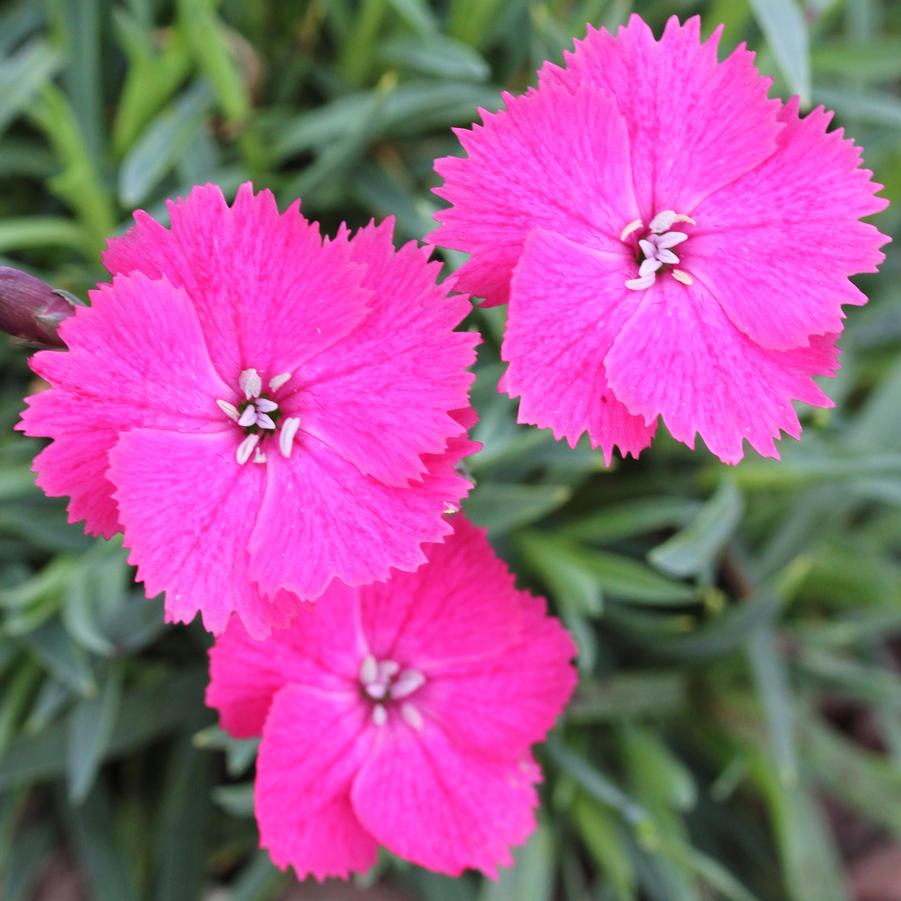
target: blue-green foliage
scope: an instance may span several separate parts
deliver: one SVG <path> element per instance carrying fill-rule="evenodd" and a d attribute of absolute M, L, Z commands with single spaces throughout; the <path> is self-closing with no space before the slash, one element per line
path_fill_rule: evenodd
<path fill-rule="evenodd" d="M 861 280 L 873 303 L 850 314 L 832 412 L 806 413 L 803 443 L 784 443 L 781 463 L 750 458 L 734 470 L 662 438 L 640 459 L 605 470 L 597 453 L 555 443 L 548 433 L 515 426 L 513 404 L 495 392 L 502 310 L 472 314 L 484 334 L 475 395 L 485 450 L 470 465 L 479 485 L 467 506 L 527 586 L 546 593 L 579 642 L 581 685 L 564 720 L 540 755 L 546 771 L 541 829 L 497 884 L 437 878 L 387 858 L 363 882 L 392 882 L 425 899 L 702 899 L 849 899 L 841 874 L 863 833 L 871 844 L 901 840 L 901 683 L 897 640 L 901 627 L 901 255 L 892 250 L 880 276 Z M 301 194 L 305 211 L 329 228 L 395 214 L 400 238 L 422 237 L 437 206 L 431 160 L 456 149 L 450 127 L 471 123 L 478 107 L 497 107 L 500 88 L 524 89 L 542 59 L 555 57 L 588 20 L 614 26 L 634 7 L 658 29 L 670 12 L 705 14 L 705 31 L 724 20 L 726 48 L 748 39 L 782 95 L 793 91 L 837 109 L 839 122 L 860 141 L 888 196 L 901 200 L 901 6 L 873 0 L 776 0 L 439 0 L 223 0 L 21 0 L 0 6 L 0 262 L 29 269 L 59 287 L 82 294 L 103 275 L 98 258 L 105 236 L 125 228 L 134 205 L 165 217 L 164 199 L 202 181 L 219 182 L 228 193 L 245 178 L 274 189 L 283 204 Z M 40 445 L 10 431 L 31 381 L 22 349 L 0 343 L 0 898 L 27 899 L 63 846 L 95 899 L 191 901 L 218 885 L 235 901 L 278 898 L 290 881 L 257 852 L 250 788 L 255 745 L 227 740 L 202 704 L 207 636 L 197 627 L 165 628 L 160 601 L 144 601 L 118 543 L 92 542 L 34 487 L 28 464 Z M 880 219 L 883 232 L 898 229 L 899 213 L 891 210 Z M 824 233 L 821 253 L 843 236 Z"/>

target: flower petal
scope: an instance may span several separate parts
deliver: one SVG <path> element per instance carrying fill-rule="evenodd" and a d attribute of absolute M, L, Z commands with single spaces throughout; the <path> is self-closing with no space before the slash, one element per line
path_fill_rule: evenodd
<path fill-rule="evenodd" d="M 871 171 L 861 168 L 861 151 L 839 131 L 826 132 L 831 115 L 818 108 L 800 119 L 797 97 L 787 104 L 780 117 L 785 124 L 777 152 L 755 169 L 707 198 L 694 213 L 699 225 L 684 249 L 683 266 L 704 280 L 735 326 L 764 348 L 783 349 L 804 346 L 811 335 L 842 331 L 843 319 L 842 304 L 864 305 L 866 298 L 848 279 L 857 273 L 874 272 L 884 256 L 878 249 L 889 240 L 873 226 L 858 219 L 884 209 L 888 201 L 873 194 L 882 187 L 871 180 Z"/>
<path fill-rule="evenodd" d="M 798 400 L 816 406 L 831 406 L 831 401 L 812 380 L 814 375 L 831 375 L 838 366 L 834 335 L 815 339 L 811 347 L 787 351 L 764 350 L 735 328 L 702 282 L 698 280 L 689 288 L 666 276 L 645 293 L 640 310 L 623 328 L 605 359 L 608 378 L 615 393 L 631 411 L 649 420 L 661 415 L 673 437 L 693 448 L 696 431 L 713 453 L 729 464 L 742 459 L 744 438 L 760 455 L 778 457 L 774 442 L 782 430 L 797 438 L 802 430 L 791 401 Z"/>
<path fill-rule="evenodd" d="M 456 273 L 455 288 L 486 298 L 490 305 L 507 301 L 509 281 L 529 231 L 538 225 L 590 246 L 620 251 L 622 243 L 618 237 L 624 226 L 639 215 L 633 193 L 626 124 L 609 94 L 588 84 L 573 95 L 566 89 L 553 86 L 515 98 L 504 94 L 506 111 L 483 115 L 484 125 L 457 132 L 468 158 L 448 157 L 436 161 L 436 170 L 446 181 L 436 192 L 454 205 L 434 217 L 443 224 L 426 239 L 430 242 L 469 253 L 473 258 Z"/>
<path fill-rule="evenodd" d="M 142 211 L 135 214 L 136 225 L 123 237 L 110 240 L 103 262 L 112 273 L 140 271 L 155 279 L 164 275 L 174 284 L 184 288 L 195 305 L 217 370 L 227 381 L 236 383 L 241 371 L 251 366 L 267 380 L 283 372 L 293 372 L 299 364 L 344 336 L 366 315 L 369 293 L 359 286 L 363 271 L 350 263 L 348 246 L 334 242 L 323 245 L 317 225 L 302 218 L 297 202 L 280 215 L 272 193 L 265 190 L 254 196 L 250 183 L 243 185 L 230 209 L 218 187 L 211 185 L 195 188 L 186 199 L 169 203 L 171 229 L 166 229 Z"/>
<path fill-rule="evenodd" d="M 252 576 L 267 593 L 282 587 L 307 600 L 318 598 L 334 577 L 352 586 L 389 578 L 391 567 L 404 571 L 414 570 L 426 560 L 420 544 L 442 540 L 451 530 L 442 515 L 448 504 L 457 505 L 471 484 L 452 470 L 461 453 L 472 452 L 470 443 L 462 439 L 452 439 L 448 452 L 426 462 L 430 471 L 423 481 L 403 487 L 391 487 L 361 473 L 359 469 L 313 436 L 300 431 L 296 437 L 290 461 L 275 453 L 269 456 L 266 492 L 258 521 L 251 538 Z"/>
<path fill-rule="evenodd" d="M 634 456 L 650 444 L 656 427 L 631 414 L 609 388 L 603 359 L 619 331 L 637 309 L 642 297 L 627 290 L 623 284 L 633 263 L 622 257 L 593 251 L 541 228 L 531 232 L 514 277 L 502 357 L 510 363 L 501 386 L 511 397 L 521 397 L 518 421 L 552 428 L 555 438 L 565 437 L 573 447 L 586 431 L 594 447 L 601 447 L 609 465 L 614 447 Z"/>
<path fill-rule="evenodd" d="M 430 680 L 417 699 L 423 715 L 435 719 L 460 747 L 509 759 L 527 751 L 530 745 L 543 740 L 566 704 L 576 684 L 576 672 L 570 662 L 577 652 L 573 639 L 557 620 L 547 615 L 545 601 L 520 591 L 518 599 L 522 612 L 520 634 L 516 645 L 501 652 L 489 663 L 464 662 L 444 667 Z"/>
<path fill-rule="evenodd" d="M 277 692 L 264 727 L 257 764 L 255 806 L 262 846 L 268 849 L 277 867 L 293 866 L 299 880 L 311 875 L 320 880 L 330 876 L 346 877 L 352 872 L 364 872 L 376 862 L 377 842 L 360 824 L 349 801 L 352 781 L 370 752 L 371 740 L 367 708 L 359 699 L 290 685 Z"/>
<path fill-rule="evenodd" d="M 366 830 L 395 854 L 432 870 L 456 877 L 469 867 L 494 877 L 498 865 L 511 865 L 510 847 L 522 844 L 535 828 L 534 809 L 539 801 L 532 785 L 537 776 L 535 766 L 511 764 L 464 753 L 431 721 L 426 720 L 419 731 L 398 724 L 381 729 L 375 753 L 365 764 L 353 784 L 351 796 L 355 813 Z"/>
<path fill-rule="evenodd" d="M 358 692 L 358 664 L 364 646 L 358 627 L 356 590 L 335 583 L 317 604 L 300 603 L 295 617 L 287 628 L 274 630 L 264 641 L 252 639 L 237 617 L 233 616 L 224 632 L 219 635 L 210 651 L 210 681 L 206 695 L 206 703 L 219 711 L 223 728 L 236 737 L 260 736 L 274 694 L 287 683 L 331 691 Z"/>
<path fill-rule="evenodd" d="M 512 574 L 491 549 L 485 534 L 458 513 L 450 519 L 454 532 L 443 543 L 427 547 L 428 564 L 413 573 L 397 573 L 386 584 L 369 586 L 360 590 L 362 629 L 372 653 L 379 659 L 394 659 L 403 666 L 412 666 L 430 676 L 447 666 L 494 657 L 517 642 L 521 633 L 520 603 Z"/>
<path fill-rule="evenodd" d="M 474 362 L 478 333 L 452 331 L 471 310 L 466 297 L 447 297 L 446 290 L 435 283 L 439 264 L 429 264 L 423 250 L 412 243 L 395 252 L 392 240 L 393 221 L 359 230 L 349 241 L 353 261 L 366 265 L 365 287 L 374 291 L 371 313 L 353 332 L 304 365 L 291 410 L 302 419 L 304 430 L 320 438 L 367 475 L 391 485 L 406 485 L 410 479 L 421 478 L 426 470 L 422 454 L 444 452 L 449 437 L 461 434 L 462 428 L 449 412 L 468 404 L 468 389 L 473 377 L 466 369 Z"/>
<path fill-rule="evenodd" d="M 681 25 L 675 16 L 671 17 L 659 42 L 639 15 L 634 15 L 615 37 L 605 30 L 589 27 L 586 39 L 575 42 L 574 52 L 564 52 L 564 69 L 549 63 L 540 72 L 539 93 L 556 84 L 564 84 L 576 93 L 588 82 L 610 92 L 628 123 L 635 191 L 644 222 L 665 209 L 688 215 L 704 197 L 758 165 L 774 151 L 781 126 L 777 118 L 780 102 L 766 97 L 772 80 L 761 76 L 754 66 L 754 55 L 741 45 L 726 59 L 719 63 L 716 54 L 721 28 L 705 44 L 700 42 L 700 18 L 693 17 Z"/>
<path fill-rule="evenodd" d="M 118 515 L 107 476 L 108 454 L 121 432 L 140 425 L 207 433 L 232 426 L 215 402 L 234 395 L 213 369 L 194 309 L 184 292 L 163 281 L 151 281 L 139 273 L 130 278 L 121 277 L 91 293 L 93 306 L 81 308 L 61 326 L 60 333 L 70 349 L 66 352 L 46 351 L 34 356 L 31 367 L 53 387 L 29 398 L 18 429 L 31 436 L 53 438 L 55 442 L 34 460 L 39 485 L 50 496 L 72 496 L 68 507 L 70 523 L 84 518 L 87 532 L 111 537 L 119 528 Z"/>
<path fill-rule="evenodd" d="M 295 614 L 301 602 L 277 585 L 266 598 L 250 582 L 248 544 L 265 489 L 265 467 L 252 462 L 240 467 L 235 461 L 235 449 L 241 436 L 236 430 L 210 435 L 194 435 L 137 428 L 122 435 L 110 454 L 109 478 L 117 487 L 115 498 L 119 506 L 130 562 L 138 566 L 137 578 L 144 583 L 149 598 L 165 590 L 167 620 L 189 622 L 199 611 L 206 629 L 219 633 L 225 628 L 232 612 L 236 612 L 253 638 L 263 638 L 272 626 L 286 625 Z"/>

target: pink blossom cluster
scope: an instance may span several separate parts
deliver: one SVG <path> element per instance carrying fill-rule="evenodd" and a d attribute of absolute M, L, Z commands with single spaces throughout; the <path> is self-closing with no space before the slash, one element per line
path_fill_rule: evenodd
<path fill-rule="evenodd" d="M 34 460 L 39 484 L 48 495 L 69 497 L 69 519 L 108 539 L 119 532 L 149 596 L 165 592 L 166 619 L 187 623 L 198 614 L 215 637 L 207 698 L 232 736 L 261 738 L 254 797 L 261 841 L 277 864 L 320 879 L 370 868 L 380 845 L 417 864 L 454 876 L 471 867 L 492 876 L 534 829 L 540 771 L 533 755 L 575 688 L 574 644 L 540 599 L 520 590 L 484 536 L 457 511 L 471 484 L 460 462 L 479 448 L 467 434 L 475 421 L 468 394 L 478 334 L 458 328 L 470 309 L 467 297 L 436 283 L 438 267 L 415 242 L 395 250 L 391 222 L 325 238 L 294 204 L 280 213 L 272 195 L 244 185 L 230 207 L 217 186 L 199 187 L 169 206 L 168 226 L 139 211 L 132 231 L 110 241 L 104 262 L 113 276 L 58 331 L 68 350 L 37 353 L 32 368 L 51 386 L 29 398 L 19 429 L 52 442 Z M 437 161 L 448 207 L 430 241 L 470 254 L 451 285 L 493 304 L 508 303 L 502 389 L 520 400 L 519 421 L 547 427 L 573 444 L 584 434 L 605 453 L 640 454 L 662 420 L 674 437 L 693 447 L 696 434 L 726 463 L 741 459 L 744 441 L 764 456 L 777 456 L 774 439 L 801 433 L 793 402 L 831 404 L 813 377 L 835 373 L 844 306 L 866 302 L 848 277 L 876 269 L 885 237 L 859 219 L 886 206 L 855 148 L 818 108 L 802 118 L 797 100 L 775 101 L 744 47 L 718 61 L 718 32 L 704 43 L 698 20 L 670 20 L 660 40 L 636 16 L 616 36 L 591 29 L 561 66 L 545 65 L 534 88 L 459 136 L 467 155 Z"/>

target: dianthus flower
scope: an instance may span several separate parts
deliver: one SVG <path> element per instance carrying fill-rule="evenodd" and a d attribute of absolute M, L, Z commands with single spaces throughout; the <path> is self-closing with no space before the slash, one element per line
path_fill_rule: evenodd
<path fill-rule="evenodd" d="M 520 421 L 545 427 L 574 444 L 584 432 L 609 461 L 614 447 L 635 456 L 650 443 L 660 416 L 673 436 L 693 448 L 696 432 L 720 459 L 735 464 L 743 455 L 743 438 L 761 455 L 778 457 L 774 442 L 783 430 L 797 439 L 802 431 L 791 401 L 831 406 L 812 376 L 833 374 L 837 366 L 836 337 L 842 328 L 843 306 L 867 301 L 848 276 L 876 270 L 886 238 L 859 218 L 885 208 L 869 171 L 860 168 L 860 150 L 838 132 L 826 133 L 832 115 L 818 108 L 801 118 L 797 98 L 785 103 L 766 97 L 771 81 L 758 74 L 744 45 L 718 63 L 719 30 L 702 44 L 699 19 L 670 19 L 659 43 L 638 15 L 615 36 L 592 28 L 561 66 L 545 64 L 536 88 L 519 97 L 505 96 L 506 111 L 482 115 L 484 124 L 457 134 L 468 156 L 443 158 L 435 164 L 446 183 L 436 191 L 453 205 L 436 216 L 442 223 L 429 240 L 472 255 L 456 276 L 458 288 L 509 306 L 502 356 L 509 364 L 501 387 L 520 401 Z"/>
<path fill-rule="evenodd" d="M 355 585 L 389 577 L 391 567 L 412 571 L 424 561 L 421 543 L 440 541 L 451 532 L 444 515 L 470 488 L 454 464 L 473 449 L 464 432 L 471 414 L 467 397 L 476 334 L 452 331 L 470 309 L 465 297 L 449 298 L 435 283 L 435 265 L 412 243 L 395 252 L 390 223 L 323 241 L 316 225 L 301 217 L 297 203 L 280 215 L 272 194 L 244 185 L 230 209 L 217 186 L 200 187 L 170 207 L 171 229 L 139 211 L 132 231 L 110 242 L 104 261 L 115 277 L 92 293 L 92 307 L 77 310 L 59 329 L 69 351 L 38 353 L 32 366 L 52 387 L 30 398 L 19 429 L 54 440 L 34 461 L 39 485 L 51 496 L 70 496 L 70 521 L 85 520 L 87 532 L 108 537 L 121 530 L 149 597 L 165 590 L 167 619 L 189 622 L 199 610 L 206 628 L 220 632 L 234 610 L 256 637 L 290 621 L 302 599 L 315 599 L 335 579 Z"/>
<path fill-rule="evenodd" d="M 354 589 L 335 584 L 316 605 L 309 605 L 288 629 L 255 643 L 236 621 L 218 638 L 211 652 L 211 678 L 206 702 L 219 711 L 223 727 L 235 737 L 262 736 L 256 767 L 255 808 L 262 843 L 279 867 L 293 866 L 299 877 L 345 876 L 373 865 L 379 844 L 413 863 L 454 876 L 471 867 L 493 876 L 498 865 L 511 864 L 510 847 L 522 843 L 533 830 L 539 770 L 531 754 L 532 744 L 543 739 L 574 688 L 573 642 L 558 622 L 545 614 L 545 601 L 515 589 L 513 578 L 481 532 L 457 514 L 452 537 L 427 549 L 429 562 L 413 574 L 397 574 L 389 583 Z"/>

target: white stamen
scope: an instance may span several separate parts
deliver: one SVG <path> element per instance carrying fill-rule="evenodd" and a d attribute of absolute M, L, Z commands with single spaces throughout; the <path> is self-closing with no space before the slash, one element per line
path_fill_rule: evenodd
<path fill-rule="evenodd" d="M 240 415 L 238 409 L 233 404 L 221 399 L 216 401 L 217 406 L 231 419 L 237 422 Z"/>
<path fill-rule="evenodd" d="M 300 425 L 300 419 L 297 417 L 289 417 L 283 421 L 279 434 L 279 449 L 283 456 L 288 460 L 291 456 L 294 440 Z"/>
<path fill-rule="evenodd" d="M 246 369 L 241 372 L 239 378 L 239 386 L 245 395 L 246 399 L 250 400 L 259 396 L 262 389 L 262 383 L 260 375 L 256 369 Z"/>
<path fill-rule="evenodd" d="M 661 234 L 669 230 L 676 220 L 677 213 L 672 210 L 664 210 L 655 215 L 649 225 L 650 231 L 657 234 Z"/>
<path fill-rule="evenodd" d="M 679 261 L 679 257 L 670 250 L 664 249 L 658 249 L 656 257 L 661 264 L 677 264 Z"/>
<path fill-rule="evenodd" d="M 424 684 L 426 680 L 424 675 L 420 672 L 416 670 L 405 670 L 393 684 L 390 689 L 390 694 L 393 699 L 397 699 L 405 697 L 411 694 Z"/>
<path fill-rule="evenodd" d="M 378 704 L 374 706 L 372 713 L 372 718 L 375 725 L 379 727 L 383 726 L 387 721 L 387 711 L 384 705 Z"/>
<path fill-rule="evenodd" d="M 276 428 L 276 424 L 272 418 L 266 413 L 257 413 L 255 421 L 260 428 L 273 430 Z"/>
<path fill-rule="evenodd" d="M 693 285 L 693 278 L 687 273 L 682 270 L 677 269 L 673 269 L 672 274 L 673 278 L 685 285 Z"/>
<path fill-rule="evenodd" d="M 365 657 L 362 661 L 359 674 L 360 680 L 364 685 L 374 682 L 378 677 L 378 662 L 375 657 L 370 654 Z"/>
<path fill-rule="evenodd" d="M 632 290 L 643 290 L 653 285 L 656 279 L 656 273 L 653 272 L 646 276 L 628 280 L 624 283 L 626 288 Z"/>
<path fill-rule="evenodd" d="M 620 234 L 620 240 L 625 242 L 629 236 L 642 227 L 642 219 L 634 219 L 624 227 Z"/>
<path fill-rule="evenodd" d="M 266 454 L 262 452 L 257 448 L 254 458 L 254 463 L 261 464 L 266 462 L 267 458 Z"/>
<path fill-rule="evenodd" d="M 236 452 L 236 459 L 239 465 L 244 465 L 249 459 L 260 440 L 260 436 L 256 434 L 249 434 L 239 445 Z"/>
<path fill-rule="evenodd" d="M 639 268 L 639 277 L 642 278 L 654 273 L 662 267 L 663 263 L 657 259 L 648 258 L 642 262 Z"/>
<path fill-rule="evenodd" d="M 659 250 L 665 250 L 676 246 L 689 238 L 685 232 L 671 231 L 656 237 L 656 245 Z"/>
<path fill-rule="evenodd" d="M 384 698 L 388 692 L 388 688 L 386 684 L 382 682 L 375 681 L 367 684 L 364 686 L 366 694 L 373 699 L 380 700 Z"/>
<path fill-rule="evenodd" d="M 262 413 L 269 413 L 278 409 L 278 404 L 267 398 L 262 397 L 255 400 L 254 404 L 257 410 Z"/>
<path fill-rule="evenodd" d="M 291 373 L 287 372 L 283 372 L 273 377 L 269 382 L 269 387 L 272 391 L 276 391 L 286 383 L 291 377 Z"/>
<path fill-rule="evenodd" d="M 399 664 L 395 661 L 388 658 L 387 660 L 381 661 L 378 666 L 379 672 L 379 676 L 381 679 L 388 680 L 399 672 L 400 668 Z"/>
<path fill-rule="evenodd" d="M 420 731 L 423 724 L 423 718 L 418 708 L 411 703 L 407 702 L 402 705 L 401 710 L 401 715 L 407 724 L 416 731 Z"/>
<path fill-rule="evenodd" d="M 443 511 L 445 515 L 451 515 L 457 513 L 457 508 L 453 503 L 446 503 Z"/>
<path fill-rule="evenodd" d="M 244 410 L 237 421 L 239 426 L 246 427 L 252 426 L 256 423 L 257 415 L 255 407 L 253 404 L 249 404 Z"/>

